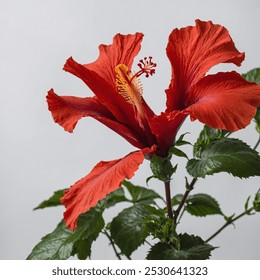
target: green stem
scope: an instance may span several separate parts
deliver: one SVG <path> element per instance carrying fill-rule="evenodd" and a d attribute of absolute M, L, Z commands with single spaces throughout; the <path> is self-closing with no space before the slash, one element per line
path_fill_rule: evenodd
<path fill-rule="evenodd" d="M 259 133 L 259 138 L 253 149 L 256 150 L 260 143 L 260 135 Z"/>
<path fill-rule="evenodd" d="M 153 245 L 151 243 L 146 240 L 144 242 L 150 246 L 151 248 Z"/>
<path fill-rule="evenodd" d="M 185 192 L 181 201 L 178 207 L 175 212 L 174 217 L 175 224 L 177 224 L 177 220 L 180 213 L 184 205 L 186 200 L 188 197 L 189 193 L 193 190 L 194 186 L 197 181 L 197 178 L 193 178 L 192 182 L 191 183 L 186 185 L 186 192 Z"/>
<path fill-rule="evenodd" d="M 185 209 L 182 209 L 182 211 L 179 215 L 179 217 L 177 223 L 177 224 L 181 222 L 180 221 L 185 211 Z"/>
<path fill-rule="evenodd" d="M 108 230 L 105 230 L 101 232 L 106 235 L 110 242 L 110 244 L 111 244 L 116 255 L 119 260 L 123 260 L 122 259 L 115 246 L 114 242 L 112 238 L 107 231 Z"/>
<path fill-rule="evenodd" d="M 230 136 L 233 132 L 228 132 L 225 137 L 226 137 L 226 138 Z"/>
<path fill-rule="evenodd" d="M 168 214 L 168 217 L 171 219 L 173 219 L 172 205 L 171 200 L 170 182 L 171 181 L 166 181 L 168 182 L 164 182 L 165 188 L 166 202 Z"/>
<path fill-rule="evenodd" d="M 237 220 L 244 216 L 244 215 L 248 215 L 253 209 L 254 211 L 254 207 L 252 207 L 246 210 L 236 217 L 227 221 L 223 226 L 207 239 L 205 242 L 209 242 L 211 240 L 215 237 L 228 226 L 233 223 Z"/>

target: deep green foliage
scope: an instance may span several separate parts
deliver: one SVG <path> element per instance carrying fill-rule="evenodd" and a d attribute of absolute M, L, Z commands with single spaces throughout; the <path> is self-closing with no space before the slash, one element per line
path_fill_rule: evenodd
<path fill-rule="evenodd" d="M 198 157 L 193 159 L 189 160 L 187 166 L 187 170 L 191 176 L 196 177 L 201 177 L 203 178 L 207 175 L 212 175 L 216 173 L 223 172 L 227 172 L 237 177 L 242 178 L 247 178 L 251 176 L 260 176 L 260 156 L 256 151 L 252 149 L 245 143 L 240 140 L 236 139 L 222 138 L 224 139 L 216 140 L 211 142 L 204 148 Z"/>

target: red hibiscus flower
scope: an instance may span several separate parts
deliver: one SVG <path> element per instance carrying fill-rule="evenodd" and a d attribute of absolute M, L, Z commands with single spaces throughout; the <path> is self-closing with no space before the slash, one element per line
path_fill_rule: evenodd
<path fill-rule="evenodd" d="M 244 53 L 240 53 L 236 48 L 227 30 L 222 26 L 196 20 L 196 27 L 188 27 L 181 29 L 174 29 L 170 35 L 167 47 L 167 54 L 172 66 L 172 77 L 169 87 L 166 91 L 167 96 L 166 111 L 157 116 L 146 103 L 142 95 L 141 74 L 147 77 L 154 74 L 156 65 L 150 57 L 139 61 L 138 65 L 140 69 L 135 73 L 132 69 L 133 61 L 140 49 L 143 34 L 125 35 L 117 34 L 111 45 L 99 45 L 100 55 L 95 62 L 88 64 L 79 64 L 70 57 L 67 61 L 63 69 L 80 78 L 94 92 L 94 97 L 81 98 L 70 96 L 59 96 L 51 89 L 47 96 L 48 107 L 51 112 L 55 122 L 59 123 L 66 131 L 72 132 L 79 119 L 89 116 L 94 118 L 116 132 L 138 149 L 123 158 L 107 162 L 102 161 L 96 165 L 88 175 L 77 182 L 66 192 L 61 200 L 66 208 L 64 218 L 68 227 L 72 230 L 76 229 L 78 216 L 95 205 L 108 194 L 117 189 L 125 178 L 130 179 L 146 157 L 156 154 L 160 156 L 166 156 L 169 149 L 173 144 L 179 127 L 188 115 L 194 120 L 198 120 L 214 128 L 224 129 L 234 131 L 245 127 L 255 115 L 256 109 L 260 104 L 260 86 L 246 81 L 236 72 L 221 73 L 205 76 L 206 72 L 216 64 L 231 62 L 239 66 L 244 58 Z"/>

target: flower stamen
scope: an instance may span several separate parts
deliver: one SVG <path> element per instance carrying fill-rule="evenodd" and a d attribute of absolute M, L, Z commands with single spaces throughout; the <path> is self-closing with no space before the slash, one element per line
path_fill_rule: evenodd
<path fill-rule="evenodd" d="M 116 84 L 118 91 L 118 93 L 122 95 L 129 104 L 135 105 L 140 102 L 141 102 L 143 90 L 141 82 L 139 78 L 137 77 L 132 77 L 131 72 L 126 65 L 122 64 L 118 64 L 120 65 L 117 65 L 115 71 L 117 75 L 116 76 Z"/>
<path fill-rule="evenodd" d="M 139 60 L 138 67 L 139 65 L 140 70 L 137 72 L 133 74 L 132 73 L 128 68 L 126 65 L 122 64 L 117 65 L 115 69 L 116 75 L 116 84 L 119 94 L 121 94 L 126 100 L 128 102 L 134 105 L 135 105 L 137 101 L 141 102 L 142 98 L 143 88 L 142 89 L 142 84 L 139 78 L 144 73 L 146 78 L 155 74 L 155 69 L 154 69 L 157 65 L 156 63 L 152 62 L 152 58 L 150 55 L 150 57 Z"/>
<path fill-rule="evenodd" d="M 135 73 L 131 79 L 131 80 L 142 75 L 143 74 L 145 74 L 146 79 L 147 78 L 152 75 L 155 74 L 155 69 L 154 69 L 157 65 L 156 63 L 152 62 L 152 58 L 150 55 L 147 59 L 147 57 L 143 57 L 145 58 L 138 61 L 140 62 L 137 64 L 141 70 L 140 70 L 136 73 Z"/>
<path fill-rule="evenodd" d="M 152 57 L 145 57 L 144 59 L 139 61 L 138 65 L 140 69 L 138 72 L 132 74 L 131 69 L 130 71 L 126 65 L 122 64 L 117 65 L 115 69 L 116 75 L 116 86 L 119 94 L 122 95 L 127 102 L 135 106 L 136 109 L 142 119 L 145 119 L 145 114 L 144 109 L 142 103 L 142 99 L 143 89 L 142 84 L 139 78 L 143 73 L 147 77 L 152 76 L 155 72 L 156 63 L 152 62 Z"/>

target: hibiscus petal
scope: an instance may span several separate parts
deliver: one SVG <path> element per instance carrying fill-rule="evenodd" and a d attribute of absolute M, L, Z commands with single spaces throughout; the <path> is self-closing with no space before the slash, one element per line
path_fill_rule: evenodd
<path fill-rule="evenodd" d="M 113 87 L 108 83 L 112 80 L 107 81 L 102 78 L 97 74 L 93 71 L 88 69 L 82 65 L 78 63 L 71 58 L 69 58 L 65 64 L 66 70 L 74 74 L 82 79 L 90 88 L 97 97 L 99 102 L 111 112 L 115 117 L 118 122 L 126 125 L 133 133 L 138 140 L 142 143 L 146 141 L 145 137 L 145 133 L 144 129 L 140 125 L 135 112 L 134 106 L 126 101 L 118 92 L 115 88 L 115 79 L 111 82 L 114 82 Z M 150 118 L 154 114 L 148 105 L 143 100 L 143 106 L 146 113 Z M 139 148 L 141 148 L 141 146 L 134 145 Z M 143 146 L 147 147 L 147 143 Z"/>
<path fill-rule="evenodd" d="M 77 182 L 68 190 L 65 193 L 61 200 L 66 208 L 64 215 L 64 217 L 66 224 L 71 230 L 75 230 L 77 226 L 76 225 L 79 215 L 88 211 L 92 207 L 96 206 L 99 200 L 104 199 L 106 195 L 112 192 L 121 186 L 123 180 L 132 178 L 135 172 L 143 161 L 145 153 L 149 153 L 153 149 L 146 149 L 142 150 L 136 151 L 129 154 L 123 158 L 107 162 L 102 161 L 96 165 L 88 175 Z"/>
<path fill-rule="evenodd" d="M 213 75 L 206 76 L 195 85 L 190 92 L 188 102 L 193 104 L 186 108 L 186 112 L 190 113 L 191 120 L 197 119 L 203 123 L 211 127 L 231 131 L 235 131 L 244 128 L 250 123 L 256 112 L 256 107 L 260 107 L 260 86 L 254 83 L 250 83 L 245 80 L 237 73 L 233 71 L 234 72 L 220 73 Z"/>
<path fill-rule="evenodd" d="M 116 34 L 113 39 L 113 43 L 110 45 L 105 45 L 103 44 L 99 46 L 99 51 L 100 53 L 98 59 L 94 62 L 89 64 L 85 64 L 84 67 L 96 73 L 105 80 L 112 82 L 114 86 L 115 72 L 115 67 L 119 64 L 125 64 L 130 70 L 132 67 L 133 61 L 136 56 L 139 52 L 141 47 L 141 43 L 144 35 L 141 33 L 137 33 L 133 34 L 124 35 L 120 34 Z"/>
<path fill-rule="evenodd" d="M 185 119 L 188 113 L 187 112 L 179 111 L 176 111 L 178 110 L 167 113 L 161 113 L 161 115 L 155 117 L 150 120 L 150 126 L 153 134 L 155 134 L 160 148 L 160 153 L 163 155 L 167 155 L 168 153 L 169 148 L 173 145 L 176 136 L 178 132 L 179 128 Z"/>
<path fill-rule="evenodd" d="M 130 70 L 134 59 L 141 47 L 141 43 L 143 36 L 142 32 L 131 35 L 126 35 L 118 34 L 115 36 L 111 45 L 100 45 L 99 48 L 100 53 L 98 59 L 93 63 L 81 65 L 71 58 L 69 58 L 64 66 L 64 70 L 69 72 L 78 77 L 84 82 L 99 99 L 113 114 L 119 121 L 131 124 L 136 125 L 135 119 L 131 117 L 133 114 L 133 107 L 125 101 L 125 99 L 119 94 L 115 84 L 116 78 L 115 67 L 119 64 L 126 64 Z"/>
<path fill-rule="evenodd" d="M 167 95 L 167 107 L 168 111 L 175 109 L 183 109 L 185 106 L 186 95 L 191 87 L 201 79 L 206 73 L 210 69 L 214 66 L 220 63 L 229 63 L 231 62 L 239 66 L 244 59 L 244 53 L 240 53 L 236 48 L 231 38 L 227 29 L 220 25 L 214 24 L 211 21 L 205 22 L 196 19 L 196 26 L 191 26 L 180 29 L 174 29 L 170 35 L 167 47 L 167 55 L 171 63 L 172 69 L 172 79 L 169 87 L 166 91 Z"/>
<path fill-rule="evenodd" d="M 123 137 L 129 142 L 136 147 L 141 149 L 147 146 L 146 142 L 142 143 L 144 137 L 137 138 L 135 133 L 126 126 L 118 122 L 114 117 L 98 100 L 98 98 L 94 97 L 83 98 L 70 96 L 59 96 L 51 89 L 48 93 L 47 97 L 48 107 L 52 114 L 54 121 L 63 127 L 67 132 L 73 132 L 74 129 L 79 119 L 87 116 L 92 117 L 99 121 Z"/>
<path fill-rule="evenodd" d="M 81 79 L 90 89 L 96 96 L 101 103 L 120 121 L 126 123 L 128 120 L 126 112 L 130 114 L 133 112 L 132 107 L 127 104 L 122 96 L 118 94 L 115 84 L 115 77 L 112 81 L 103 79 L 101 76 L 92 70 L 88 69 L 82 65 L 77 63 L 71 56 L 66 62 L 63 69 L 75 75 Z"/>
<path fill-rule="evenodd" d="M 50 89 L 46 98 L 48 103 L 48 108 L 51 112 L 55 122 L 59 123 L 67 132 L 72 132 L 76 125 L 79 119 L 88 115 L 92 114 L 100 116 L 104 116 L 107 118 L 113 118 L 113 115 L 100 103 L 96 97 L 83 98 L 71 96 L 58 96 L 52 89 Z"/>

